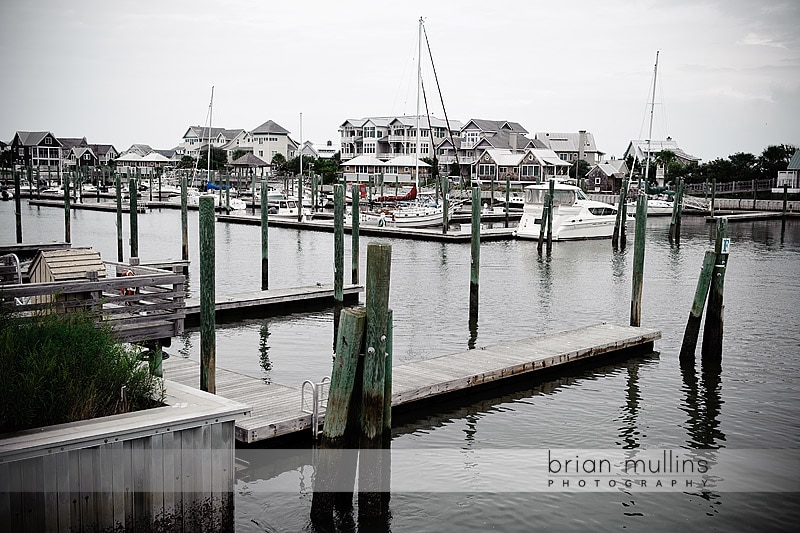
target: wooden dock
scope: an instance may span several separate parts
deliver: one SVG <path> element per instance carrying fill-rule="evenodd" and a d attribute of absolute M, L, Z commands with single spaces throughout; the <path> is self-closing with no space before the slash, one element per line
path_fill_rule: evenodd
<path fill-rule="evenodd" d="M 721 218 L 727 218 L 729 222 L 739 222 L 759 220 L 771 220 L 783 218 L 783 212 L 744 212 L 746 213 L 726 214 L 718 214 L 706 217 L 706 222 L 714 223 Z M 785 214 L 790 217 L 798 216 L 798 214 L 792 213 Z"/>
<path fill-rule="evenodd" d="M 273 289 L 222 296 L 218 296 L 215 303 L 216 319 L 222 321 L 236 317 L 270 314 L 277 312 L 284 314 L 294 311 L 317 309 L 331 307 L 335 305 L 333 284 L 279 289 Z M 200 307 L 199 298 L 190 298 L 185 301 L 186 326 L 199 326 L 200 314 Z M 344 285 L 343 290 L 345 305 L 358 304 L 358 295 L 364 288 L 360 285 Z"/>
<path fill-rule="evenodd" d="M 446 234 L 442 234 L 441 228 L 400 228 L 387 226 L 381 227 L 366 225 L 359 225 L 359 235 L 432 241 L 470 243 L 472 233 L 455 230 L 451 230 Z M 327 232 L 333 233 L 334 227 L 332 220 L 298 222 L 293 220 L 277 219 L 270 218 L 268 222 L 269 226 Z M 516 227 L 503 228 L 494 228 L 482 229 L 481 238 L 482 242 L 513 239 L 513 233 Z M 260 216 L 236 214 L 217 215 L 217 221 L 223 222 L 260 225 Z M 345 233 L 351 233 L 351 227 L 347 224 L 344 228 Z M 494 225 L 503 225 L 500 220 Z"/>
<path fill-rule="evenodd" d="M 111 212 L 116 212 L 116 202 L 98 202 L 94 201 L 88 202 L 70 201 L 70 209 L 76 209 L 100 211 Z M 32 206 L 56 207 L 64 209 L 65 205 L 63 199 L 31 199 L 28 203 Z M 130 212 L 129 204 L 126 202 L 121 205 L 122 212 L 126 213 Z M 137 205 L 137 212 L 142 213 L 146 213 L 147 209 L 145 205 Z"/>
<path fill-rule="evenodd" d="M 577 363 L 593 363 L 615 354 L 647 353 L 652 351 L 654 341 L 661 338 L 660 330 L 615 325 L 605 323 L 565 332 L 503 343 L 397 366 L 392 371 L 393 386 L 392 403 L 394 408 L 413 408 L 448 395 L 465 394 L 477 388 L 502 384 L 513 378 L 534 377 L 551 370 L 562 370 L 569 365 Z M 251 417 L 236 420 L 235 438 L 242 443 L 250 443 L 309 430 L 312 426 L 312 415 L 301 407 L 301 388 L 265 383 L 260 379 L 217 368 L 216 373 L 217 395 L 251 406 Z M 163 362 L 165 378 L 199 388 L 199 363 L 185 358 L 173 356 Z M 320 420 L 324 419 L 324 408 L 320 408 Z M 306 400 L 311 393 L 307 390 Z"/>

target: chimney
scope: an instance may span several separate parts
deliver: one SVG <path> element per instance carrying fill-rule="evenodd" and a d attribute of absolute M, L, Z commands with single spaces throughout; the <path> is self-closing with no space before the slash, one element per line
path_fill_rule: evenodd
<path fill-rule="evenodd" d="M 586 142 L 586 130 L 579 130 L 579 136 L 578 159 L 579 161 L 584 159 L 584 153 Z"/>
<path fill-rule="evenodd" d="M 510 144 L 512 153 L 516 152 L 517 150 L 517 133 L 513 131 L 509 133 Z"/>

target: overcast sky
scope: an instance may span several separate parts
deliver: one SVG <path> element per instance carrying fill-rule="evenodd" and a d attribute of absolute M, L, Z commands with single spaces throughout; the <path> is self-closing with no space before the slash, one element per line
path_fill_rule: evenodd
<path fill-rule="evenodd" d="M 112 143 L 121 151 L 138 142 L 165 149 L 177 146 L 188 126 L 206 124 L 212 84 L 214 88 L 213 127 L 253 129 L 270 118 L 299 138 L 302 112 L 302 140 L 339 142 L 338 126 L 348 118 L 416 114 L 417 19 L 423 16 L 447 115 L 463 122 L 471 118 L 517 121 L 530 132 L 590 130 L 600 150 L 620 157 L 630 139 L 646 138 L 656 50 L 660 50 L 653 139 L 674 138 L 682 149 L 707 161 L 741 151 L 759 154 L 768 144 L 800 144 L 800 4 L 797 0 L 539 1 L 406 0 L 402 2 L 309 1 L 1 0 L 0 7 L 0 139 L 9 141 L 17 130 L 49 130 L 59 137 L 85 137 L 92 143 Z M 422 72 L 429 106 L 434 115 L 444 118 L 429 65 Z"/>

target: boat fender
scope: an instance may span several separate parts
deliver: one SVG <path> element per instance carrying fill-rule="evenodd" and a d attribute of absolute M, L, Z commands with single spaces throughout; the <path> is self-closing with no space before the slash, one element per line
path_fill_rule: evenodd
<path fill-rule="evenodd" d="M 131 287 L 126 288 L 124 287 L 120 289 L 121 294 L 125 296 L 132 295 L 136 294 L 135 293 L 135 288 Z M 126 270 L 122 272 L 121 276 L 135 276 L 134 272 L 130 269 L 126 269 Z"/>

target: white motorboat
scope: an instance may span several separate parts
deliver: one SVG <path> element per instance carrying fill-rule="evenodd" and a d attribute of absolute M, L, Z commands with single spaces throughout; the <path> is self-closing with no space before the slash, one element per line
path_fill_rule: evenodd
<path fill-rule="evenodd" d="M 674 203 L 671 201 L 661 198 L 648 197 L 647 204 L 647 216 L 665 216 L 672 215 Z M 633 201 L 627 202 L 627 212 L 635 216 L 636 206 L 636 200 L 634 197 Z"/>
<path fill-rule="evenodd" d="M 293 221 L 298 221 L 298 215 L 299 203 L 296 197 L 291 197 L 287 198 L 281 198 L 274 202 L 269 202 L 268 213 L 270 219 Z M 302 221 L 310 220 L 313 215 L 311 209 L 304 206 L 302 208 Z"/>
<path fill-rule="evenodd" d="M 225 207 L 226 203 L 225 197 L 220 198 L 219 193 L 209 192 L 200 192 L 195 189 L 189 189 L 187 192 L 187 206 L 199 206 L 200 198 L 205 197 L 213 198 L 214 208 Z M 230 200 L 230 210 L 243 210 L 247 208 L 247 205 L 245 201 L 239 198 L 232 198 Z M 181 204 L 181 200 L 180 196 L 171 196 L 168 201 L 171 203 Z"/>
<path fill-rule="evenodd" d="M 554 189 L 552 228 L 552 240 L 570 240 L 611 238 L 616 220 L 617 208 L 609 204 L 588 199 L 579 187 L 556 182 Z M 549 183 L 525 186 L 525 202 L 521 219 L 514 234 L 520 238 L 535 239 L 539 238 L 545 199 L 549 191 Z"/>
<path fill-rule="evenodd" d="M 443 221 L 443 206 L 432 203 L 425 204 L 417 202 L 414 203 L 401 204 L 396 207 L 386 207 L 371 211 L 362 211 L 359 218 L 360 224 L 365 225 L 396 227 L 421 228 L 441 225 Z M 452 217 L 457 203 L 451 203 L 449 209 L 449 217 Z M 346 217 L 346 223 L 350 224 L 352 213 Z"/>

